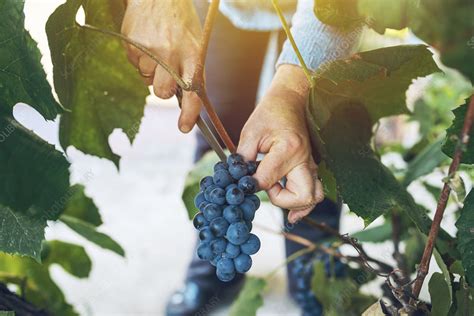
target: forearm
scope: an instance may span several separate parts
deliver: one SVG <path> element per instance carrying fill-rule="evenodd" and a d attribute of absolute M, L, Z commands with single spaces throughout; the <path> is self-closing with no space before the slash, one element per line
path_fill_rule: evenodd
<path fill-rule="evenodd" d="M 314 72 L 322 63 L 346 57 L 353 53 L 357 46 L 360 38 L 361 27 L 350 31 L 344 31 L 335 27 L 326 25 L 319 21 L 315 15 L 313 10 L 314 0 L 299 0 L 297 10 L 293 18 L 291 30 L 300 51 L 307 66 Z M 298 65 L 300 64 L 288 40 L 284 43 L 284 47 L 277 63 L 277 67 L 283 64 L 289 64 Z"/>

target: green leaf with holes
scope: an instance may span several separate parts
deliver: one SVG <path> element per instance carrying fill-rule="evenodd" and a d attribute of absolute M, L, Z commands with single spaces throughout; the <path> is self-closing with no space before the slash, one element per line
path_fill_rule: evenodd
<path fill-rule="evenodd" d="M 16 254 L 30 256 L 39 261 L 40 255 L 41 243 L 44 238 L 44 230 L 47 220 L 56 220 L 62 212 L 69 195 L 69 164 L 65 157 L 52 146 L 18 123 L 15 119 L 0 116 L 0 130 L 10 130 L 9 134 L 0 144 L 0 203 L 0 228 L 0 251 Z"/>
<path fill-rule="evenodd" d="M 85 194 L 83 185 L 76 184 L 70 188 L 70 196 L 66 204 L 63 214 L 68 216 L 82 221 L 95 226 L 100 226 L 102 223 L 101 215 L 100 214 L 92 199 Z"/>
<path fill-rule="evenodd" d="M 62 112 L 62 108 L 53 97 L 51 88 L 46 78 L 46 74 L 43 69 L 41 62 L 41 55 L 36 43 L 25 29 L 24 24 L 25 17 L 23 12 L 24 0 L 0 0 L 0 114 L 11 115 L 13 106 L 20 102 L 26 103 L 32 106 L 45 118 L 49 120 L 53 119 Z"/>
<path fill-rule="evenodd" d="M 54 69 L 54 82 L 56 91 L 62 104 L 73 112 L 63 114 L 60 123 L 60 141 L 63 148 L 73 146 L 86 153 L 112 160 L 118 167 L 119 157 L 112 152 L 108 142 L 109 136 L 114 129 L 122 129 L 132 142 L 137 133 L 143 114 L 145 98 L 149 93 L 133 66 L 128 62 L 122 42 L 115 38 L 83 28 L 76 23 L 76 15 L 80 6 L 84 7 L 86 23 L 103 29 L 120 32 L 121 18 L 124 12 L 124 1 L 101 1 L 69 0 L 64 4 L 58 7 L 48 20 L 46 28 Z"/>

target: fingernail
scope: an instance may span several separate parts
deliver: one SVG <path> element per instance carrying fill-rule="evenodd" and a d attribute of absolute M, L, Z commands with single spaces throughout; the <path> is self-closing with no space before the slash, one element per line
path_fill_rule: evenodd
<path fill-rule="evenodd" d="M 190 132 L 191 128 L 189 125 L 185 124 L 181 125 L 180 128 L 181 132 L 186 133 Z"/>

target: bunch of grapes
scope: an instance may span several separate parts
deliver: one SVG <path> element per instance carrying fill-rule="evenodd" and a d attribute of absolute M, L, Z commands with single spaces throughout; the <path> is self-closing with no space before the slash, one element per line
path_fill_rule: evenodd
<path fill-rule="evenodd" d="M 256 212 L 260 205 L 260 200 L 255 194 L 258 189 L 257 181 L 251 176 L 256 172 L 257 165 L 255 161 L 247 162 L 238 154 L 231 154 L 225 162 L 218 162 L 214 167 L 214 175 L 205 177 L 200 182 L 200 191 L 195 198 L 195 205 L 201 211 L 193 218 L 193 224 L 199 231 L 200 244 L 197 249 L 199 259 L 210 261 L 216 268 L 216 275 L 222 281 L 227 282 L 232 280 L 236 273 L 245 273 L 251 268 L 252 262 L 250 255 L 257 253 L 260 248 L 260 241 L 258 237 L 251 233 L 253 220 Z"/>
<path fill-rule="evenodd" d="M 343 276 L 346 272 L 344 264 L 336 258 L 332 258 L 328 255 L 317 252 L 301 256 L 294 260 L 290 265 L 290 272 L 293 276 L 296 283 L 296 291 L 293 296 L 296 301 L 303 311 L 303 316 L 320 316 L 323 314 L 323 310 L 322 306 L 313 293 L 311 287 L 311 281 L 313 273 L 313 269 L 315 262 L 320 261 L 324 262 L 326 274 L 329 276 L 335 275 L 337 277 Z"/>

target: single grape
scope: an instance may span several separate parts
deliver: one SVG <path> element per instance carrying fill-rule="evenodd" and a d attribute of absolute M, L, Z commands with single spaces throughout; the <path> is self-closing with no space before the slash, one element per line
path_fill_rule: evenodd
<path fill-rule="evenodd" d="M 227 220 L 222 217 L 217 217 L 210 222 L 209 226 L 211 230 L 212 233 L 217 237 L 223 237 L 226 233 L 229 226 L 229 224 L 227 221 Z"/>
<path fill-rule="evenodd" d="M 200 230 L 199 234 L 199 238 L 201 241 L 208 242 L 213 241 L 215 237 L 212 233 L 212 232 L 209 227 L 204 227 L 204 228 Z"/>
<path fill-rule="evenodd" d="M 208 187 L 214 184 L 213 177 L 209 176 L 205 176 L 207 177 L 202 178 L 200 182 L 200 189 L 203 191 Z"/>
<path fill-rule="evenodd" d="M 258 187 L 258 184 L 256 180 L 251 176 L 243 176 L 238 182 L 238 187 L 246 194 L 252 194 L 256 192 Z"/>
<path fill-rule="evenodd" d="M 227 170 L 228 168 L 228 164 L 225 162 L 223 162 L 219 161 L 219 162 L 215 164 L 213 170 L 214 168 L 214 172 L 217 172 L 219 170 Z"/>
<path fill-rule="evenodd" d="M 243 157 L 240 155 L 236 153 L 232 154 L 230 154 L 227 158 L 227 163 L 229 166 L 236 162 L 239 162 L 243 163 L 244 161 Z"/>
<path fill-rule="evenodd" d="M 232 176 L 230 174 L 227 170 L 222 169 L 216 171 L 213 177 L 215 185 L 219 186 L 221 188 L 225 188 L 229 185 L 232 184 L 233 180 Z"/>
<path fill-rule="evenodd" d="M 251 229 L 252 231 L 253 225 L 251 221 L 250 221 L 244 221 L 250 233 Z"/>
<path fill-rule="evenodd" d="M 227 245 L 225 253 L 223 254 L 223 258 L 224 256 L 227 258 L 233 259 L 237 257 L 241 252 L 241 251 L 240 247 L 229 242 Z"/>
<path fill-rule="evenodd" d="M 203 214 L 203 213 L 200 212 L 196 214 L 193 219 L 193 224 L 195 228 L 199 230 L 200 229 L 204 227 L 209 225 L 209 223 L 205 218 Z"/>
<path fill-rule="evenodd" d="M 209 243 L 205 242 L 204 243 L 200 243 L 200 244 L 197 249 L 197 253 L 198 257 L 202 260 L 207 260 L 207 261 L 211 260 L 215 256 L 213 252 Z"/>
<path fill-rule="evenodd" d="M 211 248 L 214 254 L 216 254 L 220 255 L 226 250 L 227 242 L 224 238 L 219 238 L 212 240 L 210 243 Z"/>
<path fill-rule="evenodd" d="M 203 211 L 203 214 L 204 216 L 209 222 L 218 217 L 221 217 L 222 215 L 222 209 L 219 205 L 211 203 L 207 204 Z"/>
<path fill-rule="evenodd" d="M 249 199 L 247 198 L 245 198 L 244 202 L 239 205 L 243 213 L 243 218 L 247 221 L 251 221 L 254 219 L 256 210 L 255 204 Z"/>
<path fill-rule="evenodd" d="M 210 202 L 204 201 L 200 203 L 198 207 L 198 209 L 202 212 L 203 212 L 205 208 L 209 203 Z"/>
<path fill-rule="evenodd" d="M 246 197 L 246 198 L 250 199 L 253 203 L 254 201 L 254 203 L 257 210 L 260 206 L 260 200 L 257 195 L 253 194 Z"/>
<path fill-rule="evenodd" d="M 229 168 L 228 170 L 231 176 L 236 180 L 238 180 L 243 177 L 247 175 L 247 173 L 248 173 L 246 164 L 242 162 L 236 162 L 232 164 L 229 164 Z"/>
<path fill-rule="evenodd" d="M 247 224 L 244 222 L 236 222 L 238 223 L 234 223 L 230 224 L 229 228 L 228 228 L 226 236 L 227 240 L 232 243 L 236 245 L 240 245 L 244 243 L 249 237 L 249 230 Z"/>
<path fill-rule="evenodd" d="M 252 260 L 250 256 L 242 253 L 234 259 L 235 270 L 240 273 L 244 273 L 248 271 L 251 268 L 252 264 Z"/>
<path fill-rule="evenodd" d="M 247 165 L 248 174 L 251 175 L 255 174 L 255 173 L 257 169 L 257 162 L 255 161 L 249 161 L 248 160 Z"/>
<path fill-rule="evenodd" d="M 230 274 L 235 272 L 235 270 L 234 263 L 232 259 L 224 258 L 220 259 L 217 264 L 217 269 L 221 271 L 222 273 L 226 274 Z"/>
<path fill-rule="evenodd" d="M 252 255 L 258 252 L 259 248 L 260 250 L 261 243 L 259 239 L 256 235 L 252 234 L 251 233 L 247 241 L 240 246 L 242 253 L 249 255 Z"/>
<path fill-rule="evenodd" d="M 209 196 L 211 201 L 210 202 L 220 205 L 224 205 L 226 202 L 226 196 L 225 198 L 226 193 L 224 190 L 224 189 L 217 187 L 210 192 Z"/>
<path fill-rule="evenodd" d="M 203 192 L 202 191 L 200 192 L 195 196 L 194 203 L 195 207 L 199 209 L 199 207 L 201 203 L 206 201 L 205 197 Z"/>
<path fill-rule="evenodd" d="M 211 202 L 210 192 L 211 193 L 215 188 L 219 188 L 215 185 L 213 184 L 209 186 L 204 190 L 204 195 L 205 199 L 209 202 Z"/>
<path fill-rule="evenodd" d="M 236 188 L 238 188 L 238 185 L 234 183 L 233 183 L 229 185 L 225 188 L 226 192 L 229 190 Z"/>
<path fill-rule="evenodd" d="M 244 201 L 245 195 L 240 189 L 236 188 L 232 188 L 226 192 L 226 196 L 225 196 L 228 203 L 228 204 L 235 205 L 241 204 Z"/>
<path fill-rule="evenodd" d="M 241 209 L 238 206 L 232 205 L 225 207 L 223 211 L 223 216 L 227 221 L 228 223 L 232 223 L 241 221 L 243 217 L 243 213 Z"/>
<path fill-rule="evenodd" d="M 210 262 L 213 266 L 216 266 L 218 262 L 218 261 L 222 259 L 222 255 L 220 254 L 215 254 L 215 255 Z"/>
<path fill-rule="evenodd" d="M 235 271 L 231 273 L 224 273 L 217 269 L 216 271 L 216 275 L 220 281 L 224 282 L 228 282 L 232 280 L 235 276 Z M 216 267 L 218 264 L 218 263 L 224 259 L 220 259 L 222 260 L 218 261 Z"/>

